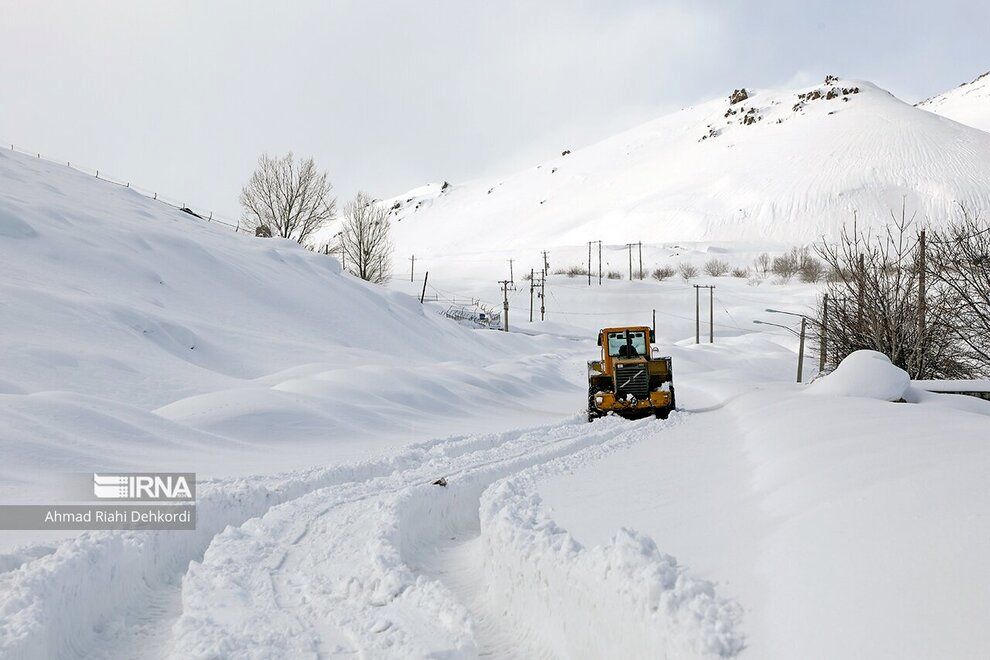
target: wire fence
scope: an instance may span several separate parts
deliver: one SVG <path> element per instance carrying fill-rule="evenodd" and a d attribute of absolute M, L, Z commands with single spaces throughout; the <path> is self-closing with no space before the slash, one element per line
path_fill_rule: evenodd
<path fill-rule="evenodd" d="M 136 185 L 128 179 L 112 176 L 105 171 L 65 159 L 55 158 L 34 150 L 29 150 L 9 141 L 4 141 L 3 145 L 5 150 L 29 156 L 45 162 L 64 167 L 86 175 L 92 176 L 98 180 L 132 190 L 152 200 L 168 206 L 197 218 L 226 227 L 238 233 L 241 229 L 239 220 L 223 216 L 199 206 L 178 201 L 174 198 L 164 196 L 156 191 Z"/>

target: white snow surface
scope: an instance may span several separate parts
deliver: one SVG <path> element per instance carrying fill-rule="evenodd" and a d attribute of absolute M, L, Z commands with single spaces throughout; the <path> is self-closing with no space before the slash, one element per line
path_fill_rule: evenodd
<path fill-rule="evenodd" d="M 990 72 L 986 72 L 970 82 L 960 85 L 956 88 L 921 102 L 918 107 L 948 118 L 963 124 L 985 131 L 990 131 Z"/>
<path fill-rule="evenodd" d="M 597 143 L 553 158 L 516 174 L 448 185 L 432 184 L 384 201 L 394 212 L 399 262 L 405 268 L 409 254 L 425 257 L 476 251 L 481 237 L 487 249 L 537 250 L 601 239 L 608 242 L 737 241 L 806 244 L 824 235 L 833 236 L 857 214 L 860 228 L 881 228 L 902 205 L 921 219 L 938 225 L 957 212 L 959 202 L 976 211 L 990 210 L 990 186 L 983 174 L 990 166 L 990 135 L 907 104 L 869 82 L 845 79 L 798 90 L 750 90 L 749 99 L 731 105 L 727 96 L 684 109 Z M 818 93 L 823 97 L 802 101 L 798 95 Z"/>
<path fill-rule="evenodd" d="M 501 424 L 508 406 L 522 423 L 571 414 L 570 381 L 560 371 L 559 345 L 545 340 L 470 331 L 439 317 L 435 309 L 407 296 L 342 275 L 337 261 L 283 240 L 262 241 L 215 226 L 121 188 L 65 168 L 11 152 L 0 152 L 0 288 L 5 322 L 0 338 L 0 430 L 4 459 L 0 464 L 0 495 L 8 501 L 32 501 L 58 487 L 56 472 L 150 469 L 196 471 L 202 479 L 284 470 L 364 457 L 385 448 L 476 428 L 478 423 Z M 561 394 L 559 401 L 544 397 L 531 410 L 528 397 L 537 391 Z"/>
<path fill-rule="evenodd" d="M 386 290 L 342 274 L 335 260 L 287 242 L 237 235 L 102 181 L 35 159 L 0 151 L 0 498 L 5 502 L 58 501 L 61 471 L 192 469 L 200 475 L 196 532 L 88 532 L 59 540 L 0 531 L 0 658 L 431 657 L 985 657 L 990 649 L 984 606 L 990 599 L 986 474 L 990 469 L 990 402 L 913 388 L 883 356 L 860 352 L 810 386 L 794 384 L 797 337 L 752 321 L 790 322 L 766 308 L 811 313 L 818 287 L 764 277 L 594 281 L 551 274 L 546 285 L 546 321 L 528 322 L 530 291 L 520 274 L 543 263 L 533 237 L 556 241 L 554 266 L 585 262 L 582 222 L 616 230 L 603 249 L 604 268 L 626 271 L 630 255 L 618 234 L 648 229 L 671 196 L 652 197 L 653 186 L 690 174 L 674 223 L 693 237 L 728 228 L 749 241 L 646 242 L 645 265 L 722 258 L 744 265 L 758 252 L 786 247 L 831 195 L 881 207 L 894 179 L 917 200 L 981 192 L 970 172 L 987 150 L 983 134 L 901 103 L 865 82 L 860 93 L 791 110 L 789 93 L 757 92 L 749 103 L 765 118 L 699 142 L 695 130 L 725 112 L 727 101 L 697 107 L 598 145 L 512 179 L 496 220 L 467 185 L 417 189 L 420 211 L 403 218 L 399 236 L 458 198 L 465 215 L 425 221 L 416 231 L 435 238 L 437 257 L 424 252 L 413 282 L 398 275 Z M 666 420 L 584 422 L 586 360 L 596 357 L 595 330 L 620 323 L 650 324 L 655 309 L 660 349 L 673 359 L 679 411 Z M 457 299 L 493 299 L 514 258 L 516 289 L 508 291 L 511 333 L 470 330 L 438 315 Z M 538 177 L 563 175 L 575 199 L 556 214 L 527 215 Z M 750 215 L 720 223 L 696 210 L 728 208 L 732 198 Z M 431 270 L 428 290 L 451 302 L 419 305 L 423 268 Z M 716 284 L 711 308 L 694 286 Z M 695 300 L 701 309 L 700 342 L 695 344 Z M 630 158 L 615 178 L 599 176 Z M 816 377 L 813 347 L 805 371 Z M 715 341 L 706 343 L 710 308 Z"/>

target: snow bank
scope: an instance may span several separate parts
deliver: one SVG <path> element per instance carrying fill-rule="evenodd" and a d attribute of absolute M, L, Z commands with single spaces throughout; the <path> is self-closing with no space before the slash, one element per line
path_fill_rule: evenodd
<path fill-rule="evenodd" d="M 716 597 L 712 584 L 693 578 L 645 537 L 626 531 L 606 547 L 584 550 L 555 525 L 528 493 L 532 477 L 578 465 L 650 437 L 650 429 L 678 422 L 603 420 L 590 426 L 576 419 L 565 424 L 528 430 L 453 439 L 435 444 L 392 473 L 323 488 L 270 509 L 264 516 L 218 534 L 199 563 L 193 563 L 183 580 L 183 612 L 173 629 L 174 657 L 252 656 L 279 657 L 316 653 L 358 653 L 381 657 L 468 657 L 493 652 L 481 643 L 480 630 L 500 626 L 513 651 L 528 656 L 547 654 L 581 657 L 608 655 L 652 657 L 663 651 L 683 657 L 733 654 L 742 647 L 737 607 Z M 440 476 L 446 476 L 446 487 L 432 484 Z"/>
<path fill-rule="evenodd" d="M 600 450 L 539 466 L 501 481 L 482 496 L 480 512 L 487 578 L 494 597 L 504 604 L 513 617 L 539 623 L 538 633 L 549 647 L 565 657 L 691 657 L 732 656 L 742 650 L 745 641 L 737 626 L 742 611 L 736 604 L 718 597 L 711 582 L 690 576 L 673 557 L 660 551 L 650 538 L 623 528 L 604 546 L 584 548 L 553 521 L 535 490 L 535 479 L 588 462 L 589 456 L 600 456 Z"/>
<path fill-rule="evenodd" d="M 330 485 L 363 482 L 417 465 L 434 454 L 446 455 L 451 441 L 447 439 L 418 444 L 378 459 L 279 476 L 230 480 L 199 484 L 197 496 L 197 529 L 193 532 L 166 531 L 154 532 L 88 532 L 58 546 L 56 550 L 32 561 L 26 561 L 16 569 L 0 574 L 0 658 L 58 657 L 84 654 L 94 641 L 94 633 L 120 612 L 140 610 L 152 592 L 175 580 L 185 572 L 190 562 L 201 557 L 213 538 L 229 527 L 229 534 L 242 534 L 236 527 L 278 505 Z M 195 570 L 191 569 L 192 581 L 196 578 Z M 479 440 L 471 439 L 469 447 Z"/>
<path fill-rule="evenodd" d="M 832 373 L 822 377 L 807 387 L 807 392 L 819 394 L 858 397 L 890 401 L 903 400 L 911 382 L 907 372 L 893 365 L 887 356 L 876 351 L 860 350 L 848 355 Z"/>

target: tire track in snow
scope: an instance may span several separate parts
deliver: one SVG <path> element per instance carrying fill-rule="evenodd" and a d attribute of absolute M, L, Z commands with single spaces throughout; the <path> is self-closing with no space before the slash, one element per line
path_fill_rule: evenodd
<path fill-rule="evenodd" d="M 439 649 L 471 654 L 475 647 L 468 613 L 441 583 L 413 571 L 403 558 L 421 545 L 435 542 L 420 535 L 476 517 L 479 493 L 494 480 L 528 466 L 599 443 L 627 428 L 622 420 L 606 420 L 591 426 L 576 418 L 564 424 L 464 441 L 473 451 L 453 451 L 383 477 L 321 489 L 273 509 L 264 516 L 217 535 L 200 564 L 192 565 L 183 582 L 183 614 L 175 628 L 175 656 L 196 657 L 265 651 L 270 657 L 353 652 L 423 654 Z M 424 503 L 445 509 L 440 525 L 417 529 L 415 509 Z M 440 475 L 448 478 L 448 488 L 431 485 Z"/>
<path fill-rule="evenodd" d="M 360 483 L 444 457 L 453 458 L 511 440 L 526 431 L 518 429 L 500 433 L 445 438 L 412 445 L 403 450 L 366 461 L 271 476 L 225 480 L 200 484 L 196 532 L 87 532 L 58 546 L 54 551 L 0 574 L 0 658 L 74 657 L 130 657 L 139 645 L 141 657 L 166 655 L 170 630 L 181 611 L 174 591 L 191 562 L 200 559 L 214 538 L 230 525 L 236 527 L 276 506 L 332 484 Z M 135 644 L 136 639 L 149 640 L 149 645 Z"/>
<path fill-rule="evenodd" d="M 519 510 L 497 487 L 529 473 L 572 466 L 642 440 L 671 423 L 603 419 L 591 425 L 580 422 L 547 427 L 473 445 L 474 451 L 436 457 L 387 476 L 321 489 L 270 510 L 266 515 L 215 537 L 201 564 L 192 565 L 183 583 L 183 614 L 175 628 L 175 657 L 202 657 L 245 654 L 262 657 L 315 656 L 355 653 L 392 657 L 439 655 L 469 656 L 488 655 L 549 656 L 569 651 L 559 640 L 572 621 L 548 618 L 550 630 L 538 630 L 513 608 L 561 594 L 540 593 L 541 575 L 506 597 L 492 589 L 491 554 L 504 551 L 525 564 L 527 548 L 495 543 L 486 526 L 503 535 L 506 530 L 485 521 L 495 509 L 489 491 L 501 492 L 511 519 Z M 607 557 L 629 565 L 613 567 L 618 583 L 589 581 L 577 618 L 595 614 L 594 593 L 600 586 L 614 607 L 634 610 L 631 623 L 617 628 L 641 639 L 641 643 L 703 656 L 732 650 L 740 637 L 731 631 L 731 606 L 715 598 L 711 585 L 690 578 L 648 540 L 627 533 Z M 571 539 L 572 558 L 557 552 L 580 570 L 601 568 L 598 555 L 577 552 Z M 623 593 L 639 578 L 647 599 Z M 552 528 L 552 520 L 543 522 L 515 536 Z M 443 474 L 449 485 L 443 489 L 430 483 Z M 702 608 L 707 614 L 695 617 L 690 608 Z M 605 631 L 601 639 L 617 641 Z M 632 547 L 638 554 L 622 557 Z M 627 575 L 630 565 L 639 573 Z"/>

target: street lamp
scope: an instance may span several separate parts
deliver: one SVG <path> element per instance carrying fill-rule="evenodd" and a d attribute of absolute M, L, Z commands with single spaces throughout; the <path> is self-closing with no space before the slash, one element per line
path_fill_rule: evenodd
<path fill-rule="evenodd" d="M 803 365 L 805 342 L 806 326 L 808 319 L 802 315 L 785 312 L 779 312 L 801 317 L 801 323 L 800 334 L 789 327 L 778 324 L 762 321 L 754 320 L 754 323 L 782 328 L 798 336 L 799 336 L 799 344 L 797 374 L 797 382 L 800 383 L 803 381 Z M 775 311 L 767 309 L 770 312 Z"/>
<path fill-rule="evenodd" d="M 802 330 L 801 334 L 802 342 L 802 347 L 804 342 L 804 326 L 806 322 L 811 322 L 818 326 L 820 330 L 819 335 L 819 372 L 824 372 L 826 360 L 827 342 L 827 317 L 829 305 L 829 295 L 825 294 L 823 300 L 823 305 L 822 312 L 823 316 L 821 321 L 808 317 L 803 314 L 767 308 L 767 312 L 799 317 L 802 319 Z"/>
<path fill-rule="evenodd" d="M 766 325 L 781 328 L 798 336 L 797 331 L 787 326 L 782 325 L 774 323 L 767 322 L 759 320 L 754 320 L 753 323 L 756 324 Z"/>

